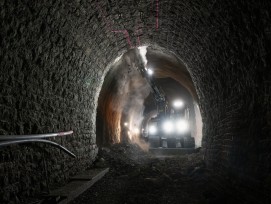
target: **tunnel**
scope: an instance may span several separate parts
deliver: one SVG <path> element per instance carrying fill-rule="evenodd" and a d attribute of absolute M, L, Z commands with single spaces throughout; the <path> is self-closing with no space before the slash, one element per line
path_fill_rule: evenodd
<path fill-rule="evenodd" d="M 0 203 L 18 203 L 25 198 L 41 193 L 47 189 L 65 184 L 73 176 L 83 170 L 91 167 L 102 147 L 120 143 L 127 139 L 124 134 L 132 141 L 134 137 L 128 134 L 124 126 L 128 119 L 139 123 L 140 129 L 145 116 L 150 113 L 153 102 L 148 85 L 134 67 L 143 57 L 138 55 L 140 49 L 145 48 L 146 64 L 153 68 L 156 82 L 168 93 L 176 94 L 183 92 L 194 111 L 195 127 L 199 133 L 195 138 L 204 162 L 205 167 L 217 183 L 226 182 L 230 188 L 239 190 L 244 203 L 269 203 L 271 186 L 271 60 L 271 12 L 271 3 L 267 1 L 252 1 L 182 0 L 178 1 L 166 0 L 66 0 L 31 1 L 27 0 L 0 0 L 0 86 L 0 137 L 40 134 L 68 131 L 73 131 L 72 135 L 50 138 L 49 141 L 62 145 L 75 154 L 76 159 L 52 146 L 40 143 L 13 144 L 0 148 Z"/>
<path fill-rule="evenodd" d="M 198 98 L 190 75 L 185 65 L 174 56 L 164 54 L 161 49 L 144 46 L 139 46 L 138 48 L 132 49 L 122 55 L 119 59 L 112 67 L 105 78 L 98 101 L 96 127 L 96 132 L 97 144 L 102 146 L 126 140 L 145 146 L 139 141 L 142 130 L 147 129 L 147 125 L 149 120 L 157 115 L 159 110 L 157 110 L 155 98 L 152 90 L 153 82 L 155 87 L 159 87 L 162 91 L 158 93 L 167 97 L 167 107 L 174 103 L 175 100 L 180 100 L 186 104 L 190 111 L 192 128 L 193 129 L 192 136 L 196 139 L 197 147 L 201 146 L 202 130 L 201 131 L 202 123 L 199 109 L 197 118 L 195 112 L 198 106 L 197 104 Z M 141 61 L 143 65 L 145 60 L 145 66 L 149 68 L 153 73 L 149 83 L 145 76 L 140 74 L 138 67 Z M 143 120 L 146 120 L 143 126 Z M 196 118 L 198 122 L 196 124 Z M 175 109 L 174 111 L 179 111 Z"/>

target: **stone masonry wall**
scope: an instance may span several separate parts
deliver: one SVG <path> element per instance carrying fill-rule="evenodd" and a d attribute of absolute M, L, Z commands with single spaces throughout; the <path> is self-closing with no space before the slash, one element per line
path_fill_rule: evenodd
<path fill-rule="evenodd" d="M 97 150 L 95 143 L 95 119 L 98 94 L 109 63 L 126 50 L 134 46 L 147 44 L 156 45 L 173 52 L 186 63 L 196 87 L 202 112 L 204 127 L 203 144 L 206 164 L 208 168 L 220 176 L 228 177 L 256 185 L 258 190 L 266 191 L 271 188 L 270 160 L 271 132 L 270 118 L 271 114 L 271 88 L 270 50 L 271 32 L 270 17 L 271 5 L 270 1 L 238 1 L 234 0 L 224 1 L 208 1 L 196 0 L 174 1 L 170 0 L 132 1 L 42 0 L 16 0 L 12 1 L 0 0 L 0 65 L 1 69 L 0 82 L 0 134 L 23 134 L 74 130 L 75 135 L 54 139 L 75 153 L 79 157 L 73 160 L 58 150 L 42 145 L 22 145 L 1 149 L 0 164 L 0 194 L 1 202 L 19 199 L 24 195 L 31 195 L 46 188 L 46 171 L 50 185 L 63 182 L 80 169 L 87 167 L 95 157 Z"/>
<path fill-rule="evenodd" d="M 271 29 L 270 20 L 271 3 L 267 1 L 203 1 L 199 0 L 183 1 L 169 1 L 118 1 L 118 3 L 111 1 L 103 2 L 106 19 L 109 29 L 112 21 L 118 30 L 126 29 L 130 38 L 126 39 L 128 45 L 139 45 L 150 44 L 175 53 L 188 67 L 198 93 L 203 118 L 204 128 L 203 143 L 205 159 L 208 168 L 221 178 L 230 178 L 229 182 L 241 183 L 252 191 L 256 191 L 252 186 L 257 186 L 258 192 L 267 194 L 267 189 L 271 189 L 270 175 L 270 166 L 271 156 L 269 148 L 271 144 L 270 137 L 271 131 L 270 116 L 271 106 L 270 89 L 271 85 L 270 52 Z"/>
<path fill-rule="evenodd" d="M 31 196 L 38 192 L 47 191 L 47 183 L 51 189 L 64 182 L 72 175 L 89 166 L 95 158 L 97 151 L 95 131 L 95 120 L 98 92 L 102 83 L 102 76 L 108 62 L 113 59 L 112 55 L 104 55 L 111 40 L 103 40 L 105 33 L 100 30 L 100 21 L 94 11 L 94 6 L 84 1 L 56 1 L 9 1 L 1 0 L 0 5 L 0 67 L 1 72 L 0 79 L 0 135 L 17 134 L 34 134 L 74 130 L 74 135 L 52 139 L 66 147 L 77 155 L 76 159 L 71 158 L 64 153 L 47 145 L 36 144 L 18 145 L 0 149 L 0 203 L 16 201 L 26 196 Z M 118 53 L 120 45 L 112 49 L 112 53 Z"/>
<path fill-rule="evenodd" d="M 170 0 L 161 4 L 160 27 L 164 32 L 157 34 L 153 34 L 151 38 L 159 44 L 168 41 L 164 47 L 177 53 L 180 58 L 184 60 L 189 69 L 196 87 L 200 102 L 204 125 L 203 142 L 205 160 L 208 168 L 220 177 L 224 177 L 233 183 L 241 183 L 252 192 L 264 193 L 268 195 L 271 188 L 271 182 L 270 166 L 271 156 L 270 152 L 271 142 L 270 138 L 271 132 L 270 120 L 271 102 L 271 92 L 270 46 L 271 34 L 270 13 L 271 3 L 266 1 L 188 1 L 169 4 Z M 179 19 L 174 22 L 170 19 Z"/>

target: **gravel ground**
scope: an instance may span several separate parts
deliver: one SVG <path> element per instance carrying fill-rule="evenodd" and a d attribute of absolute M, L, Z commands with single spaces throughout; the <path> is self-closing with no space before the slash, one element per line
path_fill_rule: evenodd
<path fill-rule="evenodd" d="M 226 175 L 221 177 L 215 176 L 215 172 L 210 173 L 205 167 L 201 152 L 179 156 L 156 156 L 142 151 L 137 145 L 127 144 L 116 144 L 108 148 L 100 148 L 97 159 L 91 168 L 100 168 L 109 167 L 110 171 L 105 176 L 77 198 L 70 204 L 271 204 L 270 191 L 266 192 L 245 183 L 239 183 L 233 178 Z M 25 199 L 22 203 L 29 204 L 50 204 L 57 203 L 55 198 L 47 198 L 46 194 L 37 197 Z"/>
<path fill-rule="evenodd" d="M 230 203 L 225 196 L 218 193 L 209 181 L 210 177 L 206 171 L 200 153 L 196 153 L 188 155 L 169 157 L 156 157 L 147 153 L 142 151 L 138 146 L 129 144 L 116 144 L 109 148 L 101 148 L 97 160 L 94 165 L 98 167 L 110 166 L 110 170 L 108 174 L 93 186 L 73 201 L 72 204 L 85 204 L 89 203 L 96 204 L 148 204 L 182 204 L 197 204 Z"/>

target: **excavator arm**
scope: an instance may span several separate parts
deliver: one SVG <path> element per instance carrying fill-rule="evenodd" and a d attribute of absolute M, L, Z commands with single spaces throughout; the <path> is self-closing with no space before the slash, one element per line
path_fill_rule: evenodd
<path fill-rule="evenodd" d="M 140 64 L 137 68 L 140 73 L 145 80 L 146 80 L 149 85 L 151 89 L 152 94 L 155 100 L 156 105 L 158 114 L 160 116 L 164 116 L 164 117 L 168 115 L 168 102 L 164 93 L 160 87 L 154 82 L 152 75 L 149 75 L 147 71 L 148 71 L 141 62 Z"/>

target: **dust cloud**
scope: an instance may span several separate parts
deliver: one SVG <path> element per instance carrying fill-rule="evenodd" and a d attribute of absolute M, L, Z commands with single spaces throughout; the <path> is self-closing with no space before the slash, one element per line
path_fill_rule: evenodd
<path fill-rule="evenodd" d="M 114 97 L 114 110 L 122 113 L 122 118 L 120 121 L 120 126 L 122 130 L 120 135 L 121 141 L 125 140 L 129 142 L 138 144 L 143 150 L 148 150 L 148 144 L 140 139 L 141 131 L 141 124 L 143 120 L 144 105 L 144 101 L 150 93 L 150 87 L 146 81 L 141 75 L 137 69 L 137 68 L 142 62 L 143 58 L 139 55 L 138 50 L 132 50 L 123 55 L 121 62 L 117 66 L 118 74 L 116 79 L 117 87 L 118 87 Z M 144 61 L 143 64 L 147 64 Z"/>

